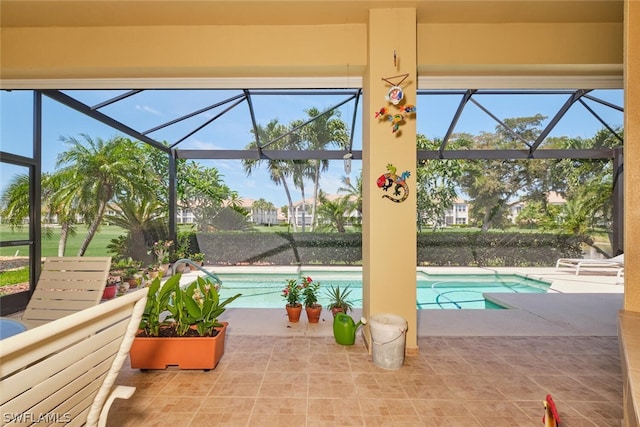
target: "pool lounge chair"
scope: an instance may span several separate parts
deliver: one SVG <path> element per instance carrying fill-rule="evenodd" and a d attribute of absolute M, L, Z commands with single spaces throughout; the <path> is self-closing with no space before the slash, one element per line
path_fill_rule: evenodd
<path fill-rule="evenodd" d="M 31 328 L 47 323 L 99 304 L 105 287 L 111 263 L 111 257 L 47 257 L 43 265 L 42 270 L 34 291 L 21 318 L 22 323 Z"/>
<path fill-rule="evenodd" d="M 582 271 L 596 272 L 605 270 L 606 271 L 612 271 L 616 272 L 619 278 L 623 276 L 624 272 L 624 255 L 622 254 L 609 259 L 588 259 L 562 258 L 558 259 L 556 265 L 556 269 L 567 268 L 574 269 L 577 276 Z"/>

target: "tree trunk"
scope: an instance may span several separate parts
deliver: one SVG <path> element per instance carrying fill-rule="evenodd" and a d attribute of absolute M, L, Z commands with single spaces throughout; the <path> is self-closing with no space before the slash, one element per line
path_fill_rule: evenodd
<path fill-rule="evenodd" d="M 68 221 L 63 221 L 61 225 L 61 229 L 59 241 L 58 246 L 58 255 L 59 257 L 63 257 L 66 249 L 66 246 L 68 239 L 70 225 Z"/>
<path fill-rule="evenodd" d="M 501 200 L 498 206 L 491 209 L 486 212 L 483 218 L 483 223 L 481 228 L 481 232 L 485 232 L 489 230 L 489 229 L 493 227 L 495 218 L 499 217 L 502 212 L 505 208 L 505 203 Z"/>
<path fill-rule="evenodd" d="M 316 224 L 317 200 L 318 196 L 319 184 L 319 180 L 320 160 L 316 160 L 316 165 L 314 173 L 314 180 L 313 201 L 311 219 L 311 231 L 313 231 Z"/>
<path fill-rule="evenodd" d="M 305 198 L 304 185 L 301 185 L 300 190 L 301 188 L 302 200 L 302 230 L 303 234 L 305 232 L 306 218 L 305 214 L 306 212 L 306 203 Z"/>
<path fill-rule="evenodd" d="M 293 215 L 293 204 L 290 192 L 287 185 L 285 177 L 281 177 L 281 181 L 282 181 L 289 204 L 289 216 L 288 220 L 291 221 L 291 215 Z M 297 232 L 297 225 L 294 216 L 293 226 L 294 232 Z"/>
<path fill-rule="evenodd" d="M 84 256 L 84 255 L 102 220 L 107 205 L 103 202 L 100 202 L 98 212 L 96 216 L 92 222 L 82 243 L 78 251 L 78 256 Z"/>
<path fill-rule="evenodd" d="M 147 245 L 144 231 L 141 229 L 136 227 L 130 231 L 130 241 L 129 245 L 130 251 L 128 255 L 135 260 L 139 260 L 146 264 L 152 264 L 154 260 L 152 255 L 147 253 L 148 249 Z"/>

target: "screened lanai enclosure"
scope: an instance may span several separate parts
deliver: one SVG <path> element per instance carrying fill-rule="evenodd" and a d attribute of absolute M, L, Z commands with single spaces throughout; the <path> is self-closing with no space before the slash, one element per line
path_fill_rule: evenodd
<path fill-rule="evenodd" d="M 154 261 L 153 245 L 159 241 L 176 243 L 170 248 L 173 258 L 203 253 L 207 265 L 291 265 L 314 264 L 360 265 L 362 261 L 362 89 L 355 87 L 336 89 L 256 89 L 18 90 L 2 92 L 2 202 L 1 211 L 3 274 L 26 266 L 28 284 L 3 288 L 2 313 L 17 311 L 26 304 L 42 256 L 88 254 L 112 255 L 115 261 L 132 257 L 145 265 Z M 400 118 L 379 112 L 379 131 L 401 135 L 404 123 L 415 121 L 417 160 L 415 176 L 409 178 L 411 196 L 417 199 L 416 224 L 418 243 L 416 265 L 481 266 L 551 266 L 558 257 L 612 256 L 622 252 L 622 170 L 623 124 L 622 90 L 608 89 L 521 90 L 419 89 L 414 109 Z M 388 197 L 402 203 L 404 188 L 384 183 L 372 197 Z M 380 180 L 391 170 L 380 170 Z"/>

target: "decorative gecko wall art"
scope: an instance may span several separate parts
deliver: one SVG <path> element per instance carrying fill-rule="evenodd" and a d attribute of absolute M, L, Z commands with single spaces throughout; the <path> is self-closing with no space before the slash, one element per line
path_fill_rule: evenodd
<path fill-rule="evenodd" d="M 380 176 L 377 181 L 377 186 L 387 192 L 393 186 L 393 195 L 385 194 L 382 197 L 390 200 L 396 203 L 400 203 L 406 200 L 409 194 L 409 188 L 406 181 L 410 176 L 410 171 L 405 171 L 400 175 L 396 175 L 397 168 L 390 163 L 386 167 L 388 172 Z"/>

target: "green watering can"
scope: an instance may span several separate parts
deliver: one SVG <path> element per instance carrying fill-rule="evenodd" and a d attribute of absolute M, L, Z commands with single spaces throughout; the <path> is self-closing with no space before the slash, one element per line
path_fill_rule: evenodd
<path fill-rule="evenodd" d="M 333 332 L 337 343 L 344 345 L 353 345 L 355 341 L 356 331 L 361 325 L 366 324 L 366 320 L 363 316 L 357 324 L 349 315 L 342 313 L 337 313 L 334 318 L 333 327 Z"/>

